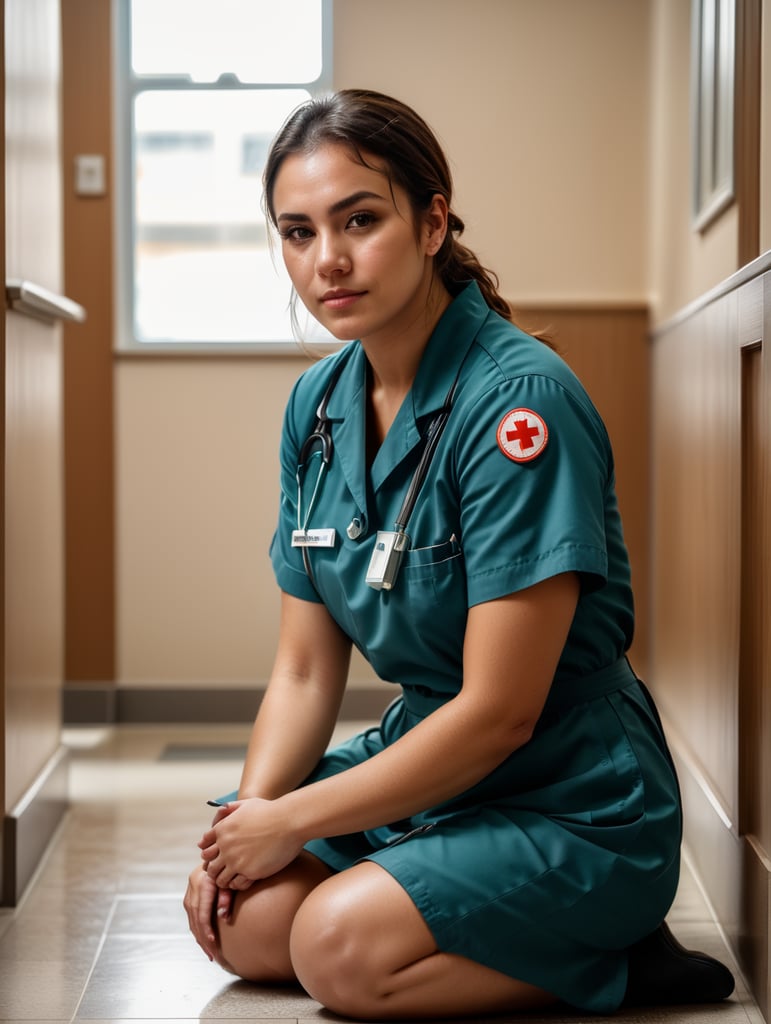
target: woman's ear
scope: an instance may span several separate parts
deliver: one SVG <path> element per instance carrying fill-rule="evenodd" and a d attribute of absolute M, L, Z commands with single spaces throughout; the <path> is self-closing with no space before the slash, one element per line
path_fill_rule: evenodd
<path fill-rule="evenodd" d="M 424 216 L 424 236 L 427 255 L 434 256 L 439 251 L 447 234 L 449 209 L 446 198 L 440 194 L 435 194 L 427 211 Z"/>

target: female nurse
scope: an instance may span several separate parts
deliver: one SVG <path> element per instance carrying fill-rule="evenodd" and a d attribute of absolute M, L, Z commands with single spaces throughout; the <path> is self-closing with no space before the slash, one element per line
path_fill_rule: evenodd
<path fill-rule="evenodd" d="M 516 329 L 495 278 L 459 240 L 464 225 L 453 210 L 448 163 L 429 127 L 410 107 L 376 92 L 346 90 L 297 109 L 272 145 L 264 177 L 266 207 L 297 295 L 309 312 L 346 346 L 301 375 L 287 405 L 281 447 L 281 505 L 271 555 L 283 605 L 274 669 L 254 726 L 238 793 L 226 799 L 200 843 L 202 860 L 190 876 L 185 902 L 192 932 L 208 956 L 243 978 L 267 984 L 295 980 L 332 1012 L 362 1019 L 412 1019 L 521 1010 L 561 1001 L 584 1010 L 608 1013 L 624 1003 L 713 1001 L 730 995 L 734 979 L 721 963 L 681 948 L 663 922 L 678 884 L 682 813 L 676 777 L 652 701 L 624 657 L 634 631 L 629 565 L 615 496 L 613 458 L 605 427 L 580 383 L 550 347 Z M 329 751 L 354 644 L 382 679 L 401 686 L 379 725 Z"/>

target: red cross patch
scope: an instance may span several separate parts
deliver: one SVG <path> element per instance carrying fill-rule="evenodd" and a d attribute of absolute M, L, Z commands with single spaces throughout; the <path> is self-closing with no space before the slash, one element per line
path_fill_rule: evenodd
<path fill-rule="evenodd" d="M 548 430 L 544 421 L 537 413 L 525 408 L 518 408 L 508 412 L 500 422 L 497 432 L 497 441 L 500 449 L 507 457 L 516 462 L 528 462 L 540 455 L 546 446 L 548 439 Z"/>

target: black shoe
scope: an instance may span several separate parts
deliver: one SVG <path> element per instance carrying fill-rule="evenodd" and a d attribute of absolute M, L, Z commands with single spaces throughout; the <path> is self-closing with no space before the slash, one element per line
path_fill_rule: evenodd
<path fill-rule="evenodd" d="M 701 952 L 686 950 L 674 937 L 666 924 L 662 923 L 655 931 L 629 948 L 629 974 L 624 1004 L 629 1006 L 709 1003 L 718 1002 L 730 996 L 734 989 L 735 982 L 730 970 L 718 960 Z"/>

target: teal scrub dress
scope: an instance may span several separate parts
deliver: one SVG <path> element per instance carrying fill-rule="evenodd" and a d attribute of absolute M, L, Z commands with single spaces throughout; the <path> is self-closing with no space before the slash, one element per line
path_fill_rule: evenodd
<path fill-rule="evenodd" d="M 581 384 L 557 354 L 488 309 L 476 284 L 470 282 L 448 307 L 427 345 L 414 383 L 370 468 L 365 460 L 367 358 L 357 341 L 316 364 L 297 381 L 287 406 L 281 450 L 281 511 L 270 553 L 279 587 L 300 599 L 321 601 L 380 677 L 402 687 L 380 724 L 327 753 L 308 781 L 329 776 L 376 754 L 461 690 L 464 629 L 469 607 L 510 594 L 561 572 L 576 571 L 582 583 L 578 606 L 543 714 L 531 740 L 473 788 L 409 819 L 363 833 L 313 841 L 307 848 L 337 871 L 365 858 L 387 870 L 408 892 L 443 951 L 460 955 L 537 986 L 584 1011 L 611 1012 L 624 999 L 628 946 L 658 926 L 671 904 L 678 882 L 681 812 L 677 782 L 655 710 L 624 656 L 633 636 L 633 610 L 629 566 L 615 494 L 613 458 L 605 427 Z M 426 431 L 455 382 L 453 405 L 407 529 L 410 541 L 393 590 L 375 590 L 364 582 L 377 531 L 392 529 L 420 456 Z M 339 363 L 340 373 L 326 406 L 334 449 L 325 472 L 317 453 L 305 460 L 297 487 L 298 453 L 314 427 L 316 410 Z M 307 548 L 312 580 L 291 537 L 298 528 L 325 535 L 328 546 Z"/>

